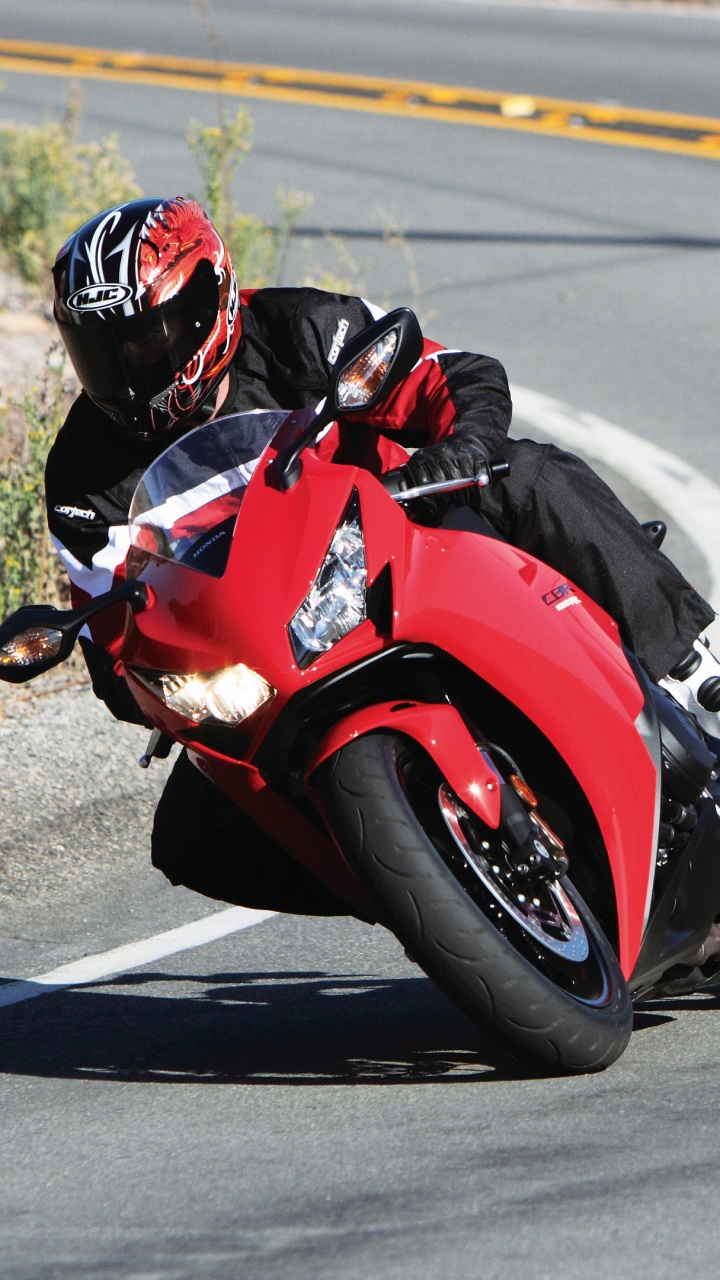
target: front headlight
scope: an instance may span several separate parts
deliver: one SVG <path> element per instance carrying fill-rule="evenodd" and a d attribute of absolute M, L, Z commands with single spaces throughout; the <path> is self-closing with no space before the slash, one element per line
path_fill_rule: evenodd
<path fill-rule="evenodd" d="M 198 724 L 208 722 L 230 726 L 236 726 L 255 712 L 275 694 L 275 690 L 259 675 L 242 663 L 210 673 L 192 674 L 159 673 L 133 669 L 133 675 L 170 708 Z"/>
<path fill-rule="evenodd" d="M 301 668 L 307 666 L 316 656 L 325 652 L 366 619 L 366 559 L 358 496 L 354 493 L 310 591 L 289 623 L 288 630 L 296 660 Z"/>

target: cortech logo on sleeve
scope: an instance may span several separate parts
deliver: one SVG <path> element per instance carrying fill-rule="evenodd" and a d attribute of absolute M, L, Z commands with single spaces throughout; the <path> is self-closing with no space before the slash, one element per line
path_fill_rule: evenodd
<path fill-rule="evenodd" d="M 330 365 L 334 365 L 339 355 L 343 345 L 345 337 L 349 328 L 349 322 L 346 318 L 341 318 L 338 323 L 327 358 Z"/>
<path fill-rule="evenodd" d="M 54 510 L 56 513 L 64 515 L 70 518 L 76 518 L 88 520 L 94 520 L 97 513 L 92 509 L 82 509 L 72 505 L 55 505 Z"/>

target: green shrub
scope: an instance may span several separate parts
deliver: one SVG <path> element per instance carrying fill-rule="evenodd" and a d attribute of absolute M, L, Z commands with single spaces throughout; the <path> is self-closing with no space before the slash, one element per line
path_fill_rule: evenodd
<path fill-rule="evenodd" d="M 228 247 L 240 285 L 248 288 L 280 283 L 287 261 L 290 239 L 296 224 L 312 202 L 312 197 L 305 193 L 277 188 L 275 192 L 278 208 L 277 227 L 269 226 L 253 215 L 238 211 L 232 192 L 232 182 L 237 171 L 251 149 L 253 124 L 250 114 L 241 107 L 232 119 L 228 119 L 221 106 L 219 125 L 206 127 L 199 120 L 191 120 L 186 135 L 187 143 L 202 178 L 204 186 L 202 202 Z"/>
<path fill-rule="evenodd" d="M 37 126 L 0 123 L 0 242 L 5 263 L 28 281 L 37 284 L 45 279 L 60 246 L 72 231 L 99 211 L 140 194 L 128 162 L 120 152 L 116 136 L 112 135 L 97 143 L 81 143 L 77 141 L 78 105 L 76 99 L 69 104 L 64 122 L 49 121 Z"/>
<path fill-rule="evenodd" d="M 234 175 L 251 149 L 253 124 L 250 114 L 241 107 L 233 119 L 228 121 L 222 107 L 220 113 L 220 124 L 216 126 L 205 126 L 195 118 L 190 121 L 186 133 L 186 141 L 200 173 L 204 186 L 204 205 L 221 234 L 225 237 L 235 214 L 235 209 L 231 187 Z"/>
<path fill-rule="evenodd" d="M 5 409 L 0 425 L 0 454 L 2 461 L 0 472 L 0 618 L 29 601 L 59 603 L 67 600 L 69 593 L 64 573 L 47 531 L 44 492 L 44 470 L 47 453 L 64 419 L 72 391 L 63 380 L 64 362 L 59 346 L 51 352 L 40 383 L 31 389 L 21 402 L 13 402 Z M 13 413 L 22 415 L 25 430 L 19 436 L 10 429 Z"/>

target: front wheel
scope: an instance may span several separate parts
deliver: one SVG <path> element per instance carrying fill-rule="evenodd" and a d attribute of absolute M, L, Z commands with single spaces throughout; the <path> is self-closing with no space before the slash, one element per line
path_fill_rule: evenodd
<path fill-rule="evenodd" d="M 324 782 L 324 800 L 333 831 L 357 877 L 381 909 L 382 918 L 438 987 L 476 1023 L 491 1023 L 522 1052 L 576 1072 L 602 1069 L 616 1060 L 625 1049 L 631 1032 L 632 1011 L 628 990 L 612 948 L 568 877 L 519 884 L 509 871 L 502 831 L 493 832 L 465 810 L 427 755 L 414 743 L 388 733 L 374 733 L 355 739 L 334 756 Z"/>

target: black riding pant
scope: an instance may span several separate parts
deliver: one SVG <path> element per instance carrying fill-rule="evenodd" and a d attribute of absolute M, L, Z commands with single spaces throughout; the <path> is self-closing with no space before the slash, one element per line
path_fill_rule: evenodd
<path fill-rule="evenodd" d="M 480 511 L 507 540 L 550 564 L 600 604 L 618 623 L 624 643 L 635 652 L 653 679 L 660 679 L 681 659 L 715 614 L 708 604 L 697 594 L 667 557 L 650 542 L 639 523 L 588 465 L 554 446 L 524 440 L 507 442 L 510 476 L 481 493 Z M 320 915 L 347 914 L 346 906 L 299 865 L 191 765 L 184 751 L 177 761 L 158 805 L 152 839 L 152 861 L 175 884 L 182 884 L 205 895 L 246 906 Z M 445 523 L 472 528 L 472 515 L 453 509 Z"/>
<path fill-rule="evenodd" d="M 349 907 L 301 866 L 192 764 L 184 749 L 176 761 L 156 809 L 152 837 L 152 862 L 175 885 L 181 884 L 208 897 L 248 907 L 300 914 L 325 915 L 353 914 Z"/>

